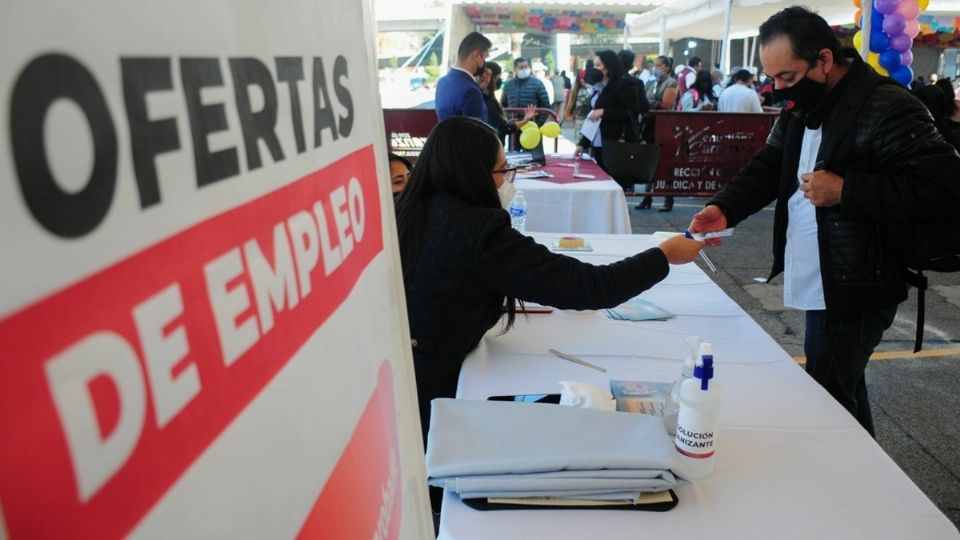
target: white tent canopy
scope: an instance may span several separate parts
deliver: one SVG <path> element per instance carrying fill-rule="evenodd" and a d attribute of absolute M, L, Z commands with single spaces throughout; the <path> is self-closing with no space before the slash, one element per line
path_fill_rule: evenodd
<path fill-rule="evenodd" d="M 724 39 L 724 16 L 726 0 L 682 0 L 627 19 L 630 36 L 668 39 L 697 38 L 719 40 Z M 757 35 L 758 28 L 768 17 L 785 8 L 803 2 L 772 0 L 732 0 L 730 39 L 740 39 Z M 856 9 L 850 0 L 820 0 L 810 7 L 822 16 L 833 26 L 852 23 Z M 929 7 L 924 13 L 943 14 L 960 12 L 960 1 L 931 0 Z"/>

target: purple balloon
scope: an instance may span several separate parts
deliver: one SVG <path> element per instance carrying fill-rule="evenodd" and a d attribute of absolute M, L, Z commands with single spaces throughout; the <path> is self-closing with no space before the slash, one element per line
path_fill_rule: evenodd
<path fill-rule="evenodd" d="M 888 34 L 891 38 L 899 34 L 903 34 L 906 27 L 906 20 L 898 13 L 892 13 L 885 16 L 882 25 L 883 31 Z"/>
<path fill-rule="evenodd" d="M 901 65 L 908 66 L 908 67 L 912 64 L 913 56 L 912 51 L 908 50 L 901 54 Z"/>
<path fill-rule="evenodd" d="M 909 51 L 912 45 L 913 41 L 908 35 L 901 33 L 890 38 L 889 48 L 902 53 Z"/>
<path fill-rule="evenodd" d="M 897 8 L 901 0 L 874 0 L 873 4 L 876 10 L 882 14 L 887 15 L 893 13 Z"/>

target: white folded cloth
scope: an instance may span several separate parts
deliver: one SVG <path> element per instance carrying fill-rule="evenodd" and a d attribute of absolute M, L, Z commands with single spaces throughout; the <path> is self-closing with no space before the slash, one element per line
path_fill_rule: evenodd
<path fill-rule="evenodd" d="M 616 411 L 616 402 L 610 392 L 588 383 L 569 381 L 560 381 L 561 389 L 560 405 L 570 406 L 584 408 L 589 408 L 610 411 Z"/>
<path fill-rule="evenodd" d="M 644 415 L 568 407 L 546 404 L 459 400 L 440 398 L 432 400 L 432 412 L 426 457 L 429 484 L 452 490 L 465 499 L 483 497 L 560 497 L 603 500 L 635 498 L 639 493 L 663 491 L 685 482 L 681 463 L 660 418 Z"/>

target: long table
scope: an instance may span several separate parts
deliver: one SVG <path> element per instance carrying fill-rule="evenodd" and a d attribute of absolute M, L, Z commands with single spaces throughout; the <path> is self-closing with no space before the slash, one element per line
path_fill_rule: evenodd
<path fill-rule="evenodd" d="M 559 380 L 585 381 L 604 388 L 611 379 L 671 381 L 678 375 L 689 334 L 713 343 L 717 379 L 723 386 L 716 468 L 711 476 L 676 489 L 680 504 L 668 513 L 595 510 L 518 510 L 482 512 L 468 508 L 454 494 L 446 493 L 441 516 L 440 539 L 522 539 L 753 538 L 960 538 L 955 527 L 839 404 L 801 370 L 779 345 L 694 264 L 671 267 L 670 275 L 642 296 L 677 315 L 668 321 L 624 322 L 609 320 L 600 312 L 559 311 L 518 317 L 514 330 L 500 337 L 494 329 L 464 363 L 457 394 L 462 399 L 484 399 L 491 395 L 559 392 Z M 585 235 L 595 250 L 576 257 L 595 264 L 608 264 L 657 244 L 651 235 Z M 546 352 L 552 347 L 608 368 L 606 374 L 566 362 Z M 549 246 L 559 235 L 535 234 L 536 240 Z M 570 426 L 570 437 L 576 437 L 576 426 Z"/>
<path fill-rule="evenodd" d="M 630 234 L 631 226 L 627 202 L 622 188 L 592 161 L 584 160 L 581 164 L 580 173 L 592 174 L 596 179 L 574 178 L 572 166 L 575 161 L 566 157 L 548 156 L 546 169 L 554 178 L 532 179 L 518 178 L 515 182 L 517 189 L 523 191 L 528 204 L 526 227 L 528 231 L 567 233 L 601 233 Z"/>

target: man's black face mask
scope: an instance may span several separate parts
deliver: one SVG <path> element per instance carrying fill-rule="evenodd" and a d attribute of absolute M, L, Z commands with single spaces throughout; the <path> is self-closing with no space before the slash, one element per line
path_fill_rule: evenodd
<path fill-rule="evenodd" d="M 782 107 L 789 112 L 800 113 L 807 113 L 816 108 L 823 99 L 826 91 L 826 83 L 816 81 L 810 78 L 808 70 L 804 77 L 788 88 L 780 89 L 774 89 L 772 92 L 772 99 L 774 103 Z"/>

